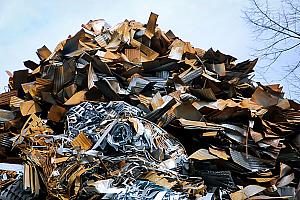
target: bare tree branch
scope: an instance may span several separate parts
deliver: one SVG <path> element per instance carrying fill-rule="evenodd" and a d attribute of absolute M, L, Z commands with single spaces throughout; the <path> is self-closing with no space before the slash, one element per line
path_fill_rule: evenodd
<path fill-rule="evenodd" d="M 288 32 L 290 32 L 298 36 L 298 37 L 295 38 L 299 38 L 300 36 L 300 34 L 290 29 L 286 28 L 279 23 L 272 19 L 271 17 L 261 10 L 261 9 L 258 5 L 256 1 L 257 0 L 252 0 L 252 1 L 257 9 L 258 9 L 261 14 L 263 14 L 263 16 L 267 18 L 270 22 L 274 23 L 274 25 L 279 27 Z"/>
<path fill-rule="evenodd" d="M 300 34 L 298 25 L 300 20 L 300 0 L 282 0 L 278 2 L 266 0 L 249 0 L 251 5 L 249 9 L 244 10 L 244 18 L 252 28 L 256 40 L 260 42 L 261 46 L 255 49 L 255 55 L 268 61 L 267 65 L 262 67 L 265 73 L 274 65 L 278 64 L 279 58 L 282 62 L 282 58 L 286 58 L 285 60 L 288 67 L 285 73 L 282 74 L 280 81 L 287 81 L 291 87 L 298 89 L 298 93 L 300 98 L 300 69 L 300 45 Z M 266 79 L 263 73 L 259 74 L 265 79 Z M 276 66 L 283 68 L 282 63 L 281 66 Z"/>

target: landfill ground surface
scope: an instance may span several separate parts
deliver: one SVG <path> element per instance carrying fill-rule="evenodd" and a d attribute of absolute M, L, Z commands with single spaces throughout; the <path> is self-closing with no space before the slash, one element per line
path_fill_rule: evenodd
<path fill-rule="evenodd" d="M 212 49 L 204 50 L 180 39 L 171 31 L 161 30 L 157 24 L 158 14 L 151 13 L 147 24 L 126 20 L 112 27 L 104 19 L 90 20 L 74 35 L 59 43 L 52 52 L 45 45 L 37 50 L 38 62 L 28 60 L 24 62 L 25 69 L 12 72 L 7 71 L 9 82 L 5 92 L 0 94 L 0 199 L 130 199 L 178 200 L 183 199 L 209 200 L 220 199 L 242 200 L 247 199 L 300 199 L 300 106 L 297 102 L 285 98 L 280 84 L 264 85 L 251 79 L 258 59 L 238 62 L 236 58 Z"/>

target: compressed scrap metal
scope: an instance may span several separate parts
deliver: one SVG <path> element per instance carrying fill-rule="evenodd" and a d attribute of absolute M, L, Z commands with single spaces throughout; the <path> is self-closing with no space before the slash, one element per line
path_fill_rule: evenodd
<path fill-rule="evenodd" d="M 195 47 L 179 38 L 171 31 L 164 32 L 157 25 L 158 14 L 151 13 L 147 24 L 127 20 L 112 27 L 102 19 L 88 21 L 78 33 L 59 43 L 52 52 L 45 45 L 37 50 L 39 62 L 25 61 L 24 65 L 29 69 L 9 72 L 9 91 L 0 94 L 0 150 L 1 162 L 22 162 L 25 168 L 22 177 L 23 194 L 28 194 L 30 198 L 45 199 L 175 199 L 291 199 L 300 197 L 300 105 L 294 101 L 285 98 L 281 87 L 277 84 L 266 85 L 250 80 L 252 75 L 257 59 L 236 63 L 236 58 L 211 49 L 206 51 Z M 13 186 L 12 182 L 17 178 L 16 174 L 3 170 L 0 171 L 1 195 L 7 195 Z"/>

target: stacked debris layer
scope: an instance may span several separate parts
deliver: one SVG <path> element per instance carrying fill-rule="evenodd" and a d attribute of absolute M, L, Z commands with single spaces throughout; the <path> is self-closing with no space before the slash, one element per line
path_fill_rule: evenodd
<path fill-rule="evenodd" d="M 24 161 L 23 186 L 37 197 L 64 199 L 93 199 L 98 198 L 121 199 L 135 199 L 139 198 L 158 199 L 266 199 L 296 198 L 299 194 L 300 140 L 300 105 L 293 101 L 285 98 L 280 85 L 263 85 L 252 81 L 250 77 L 257 60 L 249 60 L 236 64 L 236 58 L 211 49 L 207 51 L 197 48 L 175 36 L 171 31 L 165 32 L 157 27 L 157 14 L 151 13 L 147 24 L 126 20 L 112 28 L 103 20 L 88 21 L 77 34 L 59 43 L 52 53 L 45 45 L 36 51 L 41 63 L 26 60 L 24 64 L 28 69 L 9 73 L 9 92 L 0 94 L 1 148 L 2 159 L 9 155 L 12 146 L 14 152 L 20 151 L 19 155 Z"/>

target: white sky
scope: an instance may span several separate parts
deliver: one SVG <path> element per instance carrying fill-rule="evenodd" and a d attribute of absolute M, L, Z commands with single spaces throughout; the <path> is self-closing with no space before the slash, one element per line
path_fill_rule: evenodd
<path fill-rule="evenodd" d="M 0 0 L 0 91 L 3 92 L 8 78 L 4 70 L 12 71 L 23 68 L 23 61 L 28 60 L 38 61 L 35 51 L 45 44 L 51 51 L 62 40 L 69 35 L 73 35 L 80 30 L 82 24 L 87 22 L 91 19 L 104 18 L 110 25 L 114 25 L 127 19 L 133 19 L 147 24 L 148 17 L 151 11 L 159 14 L 158 23 L 159 27 L 166 32 L 170 29 L 178 36 L 185 41 L 189 41 L 195 46 L 206 50 L 212 47 L 216 50 L 219 49 L 222 53 L 230 54 L 242 61 L 251 58 L 252 49 L 255 45 L 250 29 L 242 18 L 243 14 L 241 10 L 247 7 L 247 0 L 172 0 L 168 1 L 164 0 L 120 0 L 114 1 L 104 0 L 86 0 L 82 1 L 60 0 L 47 1 L 35 0 Z M 261 81 L 259 74 L 253 79 Z"/>

